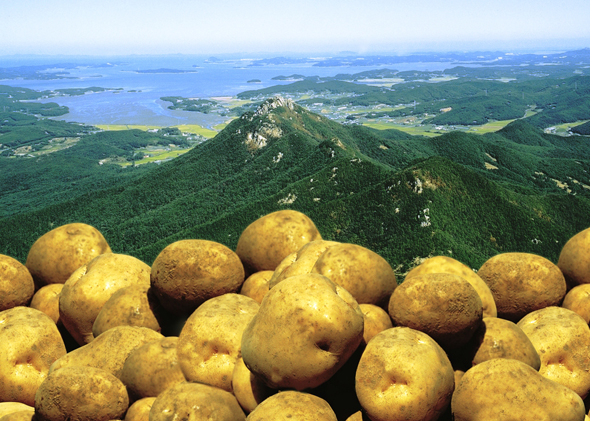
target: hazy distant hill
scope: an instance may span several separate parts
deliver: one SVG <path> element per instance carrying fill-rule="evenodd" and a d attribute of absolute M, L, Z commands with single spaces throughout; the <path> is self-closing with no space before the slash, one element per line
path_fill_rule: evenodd
<path fill-rule="evenodd" d="M 180 157 L 129 178 L 113 179 L 110 186 L 98 185 L 96 191 L 34 211 L 0 219 L 0 253 L 13 256 L 23 261 L 33 241 L 56 225 L 77 221 L 89 223 L 101 230 L 115 252 L 131 254 L 150 264 L 167 244 L 183 238 L 203 238 L 220 242 L 234 248 L 243 229 L 256 218 L 275 210 L 288 208 L 303 211 L 315 221 L 324 238 L 364 245 L 381 254 L 400 272 L 407 270 L 417 259 L 436 254 L 448 254 L 476 268 L 494 253 L 506 251 L 535 252 L 556 261 L 560 249 L 569 237 L 587 226 L 590 203 L 585 196 L 590 184 L 587 171 L 590 167 L 590 150 L 581 139 L 546 135 L 525 122 L 516 122 L 495 134 L 480 136 L 454 132 L 435 138 L 413 137 L 395 130 L 380 132 L 357 126 L 342 126 L 280 97 L 265 102 L 256 112 L 248 112 L 232 122 L 214 138 L 198 146 Z M 79 149 L 74 146 L 66 151 L 73 158 Z"/>

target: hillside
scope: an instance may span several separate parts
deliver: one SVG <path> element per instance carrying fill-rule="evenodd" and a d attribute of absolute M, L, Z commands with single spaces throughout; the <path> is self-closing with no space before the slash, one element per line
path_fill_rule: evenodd
<path fill-rule="evenodd" d="M 476 268 L 495 253 L 506 251 L 535 252 L 555 261 L 565 240 L 586 227 L 590 203 L 583 195 L 590 180 L 582 168 L 580 174 L 569 171 L 590 166 L 590 151 L 579 145 L 537 132 L 530 126 L 509 126 L 504 133 L 482 136 L 454 133 L 430 139 L 414 137 L 395 131 L 379 132 L 358 126 L 343 126 L 308 111 L 288 100 L 275 98 L 265 102 L 256 112 L 248 112 L 232 122 L 213 139 L 199 145 L 180 157 L 128 178 L 111 179 L 110 187 L 102 184 L 91 192 L 30 212 L 25 212 L 0 219 L 0 252 L 24 261 L 34 240 L 55 226 L 76 221 L 87 222 L 101 230 L 115 252 L 131 254 L 150 264 L 167 244 L 183 238 L 203 238 L 220 242 L 234 249 L 242 229 L 257 218 L 275 210 L 288 208 L 302 211 L 314 220 L 325 239 L 363 244 L 381 254 L 402 274 L 419 259 L 433 254 L 448 254 Z M 552 180 L 531 179 L 537 170 L 552 178 L 551 170 L 560 172 L 559 177 L 575 176 L 578 183 L 569 182 L 581 194 L 568 194 Z M 77 150 L 73 147 L 54 154 L 72 157 Z M 497 170 L 489 170 L 485 163 L 497 165 Z"/>

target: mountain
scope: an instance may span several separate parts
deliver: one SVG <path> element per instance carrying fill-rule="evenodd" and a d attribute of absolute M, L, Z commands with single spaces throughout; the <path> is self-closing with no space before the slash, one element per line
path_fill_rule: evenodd
<path fill-rule="evenodd" d="M 585 195 L 590 181 L 584 172 L 590 167 L 590 150 L 577 140 L 565 140 L 539 132 L 532 126 L 518 123 L 488 137 L 455 132 L 435 138 L 414 137 L 394 130 L 381 132 L 358 126 L 344 126 L 308 111 L 289 100 L 278 97 L 266 101 L 254 112 L 248 112 L 232 122 L 214 138 L 197 146 L 182 156 L 131 177 L 113 178 L 110 186 L 99 184 L 95 190 L 31 212 L 23 212 L 0 219 L 0 252 L 24 261 L 31 245 L 39 236 L 56 226 L 75 221 L 91 224 L 102 232 L 115 252 L 130 254 L 150 264 L 167 244 L 185 238 L 201 238 L 217 241 L 235 249 L 239 235 L 248 224 L 266 213 L 287 208 L 302 211 L 313 219 L 324 238 L 363 245 L 382 255 L 401 275 L 424 257 L 439 254 L 450 255 L 476 268 L 497 252 L 517 251 L 537 253 L 555 261 L 564 242 L 586 226 L 590 203 Z M 55 152 L 71 158 L 78 153 L 76 144 L 66 151 Z M 569 193 L 553 180 L 554 175 L 560 183 L 568 183 Z M 88 155 L 88 144 L 81 151 Z"/>

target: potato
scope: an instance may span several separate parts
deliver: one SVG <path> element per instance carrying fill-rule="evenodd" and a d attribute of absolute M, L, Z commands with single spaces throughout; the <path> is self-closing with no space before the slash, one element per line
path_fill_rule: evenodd
<path fill-rule="evenodd" d="M 340 243 L 336 242 L 323 240 L 315 240 L 306 244 L 297 251 L 289 255 L 283 259 L 274 271 L 269 283 L 269 287 L 272 288 L 287 277 L 311 273 L 319 257 L 329 248 Z"/>
<path fill-rule="evenodd" d="M 211 298 L 228 293 L 238 292 L 244 280 L 244 269 L 238 255 L 222 244 L 205 240 L 182 240 L 173 243 L 164 248 L 153 262 L 151 274 L 151 284 L 157 297 L 164 308 L 172 313 L 189 315 L 204 302 Z"/>
<path fill-rule="evenodd" d="M 580 284 L 571 289 L 565 296 L 561 306 L 573 311 L 583 318 L 586 322 L 590 324 L 590 284 Z"/>
<path fill-rule="evenodd" d="M 60 295 L 59 302 L 60 317 L 64 325 L 77 342 L 81 345 L 91 342 L 94 338 L 92 330 L 95 320 L 103 306 L 115 292 L 124 287 L 132 285 L 142 285 L 149 288 L 150 282 L 150 267 L 135 257 L 121 254 L 107 253 L 98 256 L 76 270 L 65 283 Z"/>
<path fill-rule="evenodd" d="M 94 337 L 98 336 L 102 333 L 111 328 L 117 326 L 130 326 L 145 327 L 161 333 L 161 329 L 158 318 L 163 309 L 160 309 L 160 304 L 155 295 L 151 293 L 149 285 L 143 284 L 137 284 L 122 288 L 115 292 L 101 308 L 93 324 L 92 331 Z"/>
<path fill-rule="evenodd" d="M 505 420 L 534 421 L 542 420 L 561 421 L 584 421 L 584 405 L 582 399 L 569 389 L 542 376 L 530 366 L 520 361 L 511 359 L 497 358 L 479 364 L 468 370 L 462 378 L 453 395 L 451 404 L 454 421 L 496 420 L 501 421 Z"/>
<path fill-rule="evenodd" d="M 272 271 L 260 271 L 255 273 L 254 273 L 247 278 L 242 285 L 240 292 L 240 294 L 244 295 L 253 299 L 260 304 L 262 300 L 266 294 L 269 290 L 269 282 L 274 272 Z"/>
<path fill-rule="evenodd" d="M 539 355 L 528 337 L 517 325 L 510 321 L 503 319 L 492 317 L 483 317 L 483 323 L 474 336 L 474 341 L 475 347 L 471 365 L 476 365 L 488 360 L 496 358 L 505 358 L 519 360 L 529 365 L 536 370 L 540 370 L 541 362 Z"/>
<path fill-rule="evenodd" d="M 243 331 L 258 311 L 259 305 L 254 299 L 238 294 L 226 294 L 212 298 L 201 305 L 187 320 L 179 336 L 177 351 L 180 368 L 188 381 L 208 384 L 222 389 L 231 392 L 231 384 L 235 364 L 240 355 L 240 350 Z"/>
<path fill-rule="evenodd" d="M 481 324 L 483 311 L 482 301 L 474 288 L 460 276 L 448 273 L 427 273 L 422 275 L 417 275 L 405 280 L 392 294 L 389 303 L 389 313 L 395 325 L 409 327 L 426 333 L 439 343 L 445 349 L 457 348 L 467 343 Z"/>
<path fill-rule="evenodd" d="M 149 397 L 140 399 L 132 403 L 129 407 L 125 415 L 124 421 L 149 421 L 149 413 L 154 402 L 156 398 L 154 397 Z"/>
<path fill-rule="evenodd" d="M 241 356 L 236 362 L 232 376 L 232 390 L 234 395 L 245 412 L 249 413 L 255 409 L 261 402 L 276 392 L 265 384 L 264 381 L 252 373 L 245 365 Z"/>
<path fill-rule="evenodd" d="M 154 397 L 146 397 L 148 398 L 143 398 L 136 401 L 130 406 L 126 413 L 124 421 L 149 421 L 149 413 L 154 402 L 156 398 Z"/>
<path fill-rule="evenodd" d="M 59 358 L 66 355 L 66 349 L 61 336 L 54 322 L 46 315 L 38 310 L 26 307 L 16 307 L 0 312 L 0 365 L 0 402 L 21 402 L 30 406 L 34 406 L 34 398 L 38 387 L 46 377 L 52 364 Z"/>
<path fill-rule="evenodd" d="M 323 276 L 316 274 L 307 274 L 287 278 L 270 290 L 263 300 L 259 311 L 246 328 L 242 337 L 242 356 L 245 364 L 252 372 L 263 379 L 272 388 L 291 388 L 299 390 L 316 387 L 328 380 L 351 356 L 362 340 L 363 330 L 363 315 L 354 298 L 344 289 Z"/>
<path fill-rule="evenodd" d="M 375 336 L 382 331 L 393 327 L 391 318 L 387 312 L 378 306 L 371 304 L 361 304 L 359 305 L 364 317 L 364 325 L 363 342 L 365 345 Z"/>
<path fill-rule="evenodd" d="M 26 411 L 30 411 L 34 412 L 34 407 L 25 404 L 20 402 L 0 402 L 0 417 L 11 414 L 12 413 Z"/>
<path fill-rule="evenodd" d="M 58 283 L 65 283 L 74 271 L 87 263 L 100 254 L 111 252 L 109 245 L 103 236 L 95 227 L 82 223 L 72 223 L 60 226 L 46 233 L 36 240 L 30 249 L 26 261 L 26 266 L 30 272 L 38 289 L 46 284 Z"/>
<path fill-rule="evenodd" d="M 24 410 L 16 412 L 11 413 L 0 417 L 0 421 L 30 421 L 35 419 L 35 414 L 34 409 L 30 409 L 32 410 Z"/>
<path fill-rule="evenodd" d="M 321 236 L 312 220 L 302 213 L 292 210 L 281 210 L 266 215 L 249 224 L 239 237 L 236 252 L 242 261 L 248 273 L 252 273 L 264 270 L 274 270 L 285 257 L 294 252 L 310 241 L 321 240 Z"/>
<path fill-rule="evenodd" d="M 340 243 L 327 249 L 317 260 L 311 272 L 323 275 L 344 288 L 352 295 L 359 304 L 373 304 L 385 307 L 391 295 L 397 286 L 395 274 L 388 262 L 376 253 L 364 247 L 353 244 Z"/>
<path fill-rule="evenodd" d="M 59 314 L 59 299 L 61 291 L 63 288 L 63 284 L 50 284 L 41 288 L 34 294 L 29 306 L 41 311 L 47 315 L 59 326 L 63 326 Z"/>
<path fill-rule="evenodd" d="M 6 310 L 18 306 L 27 306 L 31 300 L 35 291 L 35 286 L 31 275 L 27 267 L 12 257 L 0 254 L 0 311 Z"/>
<path fill-rule="evenodd" d="M 590 347 L 590 329 L 585 321 L 573 311 L 559 307 L 547 307 L 531 313 L 522 318 L 517 324 L 528 337 L 539 354 L 541 361 L 540 374 L 571 389 L 584 399 L 590 390 L 590 355 L 588 351 Z"/>
<path fill-rule="evenodd" d="M 497 312 L 496 305 L 491 291 L 487 284 L 470 268 L 466 265 L 453 258 L 445 256 L 436 256 L 427 259 L 413 269 L 406 275 L 405 279 L 409 279 L 413 276 L 429 273 L 450 273 L 460 276 L 472 285 L 482 300 L 483 310 L 483 317 L 497 317 Z"/>
<path fill-rule="evenodd" d="M 150 341 L 140 346 L 131 351 L 125 361 L 122 369 L 120 378 L 127 388 L 132 398 L 138 399 L 148 397 L 155 397 L 171 386 L 182 382 L 186 380 L 178 363 L 177 350 L 178 337 L 166 337 L 160 340 Z"/>
<path fill-rule="evenodd" d="M 558 260 L 557 265 L 562 272 L 570 288 L 572 288 L 578 285 L 590 283 L 590 262 L 589 258 L 590 248 L 590 227 L 578 233 L 568 240 L 562 249 Z"/>
<path fill-rule="evenodd" d="M 489 287 L 492 292 L 497 309 L 498 317 L 507 319 L 516 322 L 528 313 L 545 307 L 560 305 L 566 293 L 566 283 L 563 275 L 557 266 L 544 257 L 528 253 L 501 253 L 487 260 L 479 269 L 478 274 Z"/>
<path fill-rule="evenodd" d="M 281 421 L 337 421 L 337 417 L 328 403 L 324 400 L 311 394 L 295 391 L 284 391 L 270 397 L 265 400 L 250 413 L 247 419 L 249 421 L 264 421 L 268 420 Z"/>
<path fill-rule="evenodd" d="M 162 339 L 163 335 L 150 329 L 141 327 L 121 326 L 117 326 L 105 332 L 99 336 L 92 342 L 72 351 L 56 360 L 51 366 L 49 372 L 51 373 L 68 366 L 88 366 L 102 369 L 120 378 L 126 360 L 133 350 L 148 342 L 157 341 Z"/>
<path fill-rule="evenodd" d="M 101 369 L 85 366 L 71 366 L 50 373 L 40 386 L 35 397 L 35 409 L 36 415 L 40 421 L 61 421 L 65 420 L 92 421 L 106 421 L 116 419 L 122 419 L 129 405 L 129 399 L 125 387 L 121 381 L 110 373 Z"/>
<path fill-rule="evenodd" d="M 361 357 L 356 374 L 356 392 L 360 403 L 372 421 L 404 420 L 409 421 L 423 421 L 436 420 L 449 404 L 454 387 L 454 371 L 448 358 L 443 350 L 434 340 L 424 333 L 407 327 L 395 327 L 378 333 L 368 344 Z"/>
<path fill-rule="evenodd" d="M 183 382 L 166 390 L 157 397 L 152 406 L 149 417 L 150 421 L 190 420 L 199 421 L 244 421 L 246 417 L 236 399 L 232 394 L 224 390 L 204 384 Z"/>

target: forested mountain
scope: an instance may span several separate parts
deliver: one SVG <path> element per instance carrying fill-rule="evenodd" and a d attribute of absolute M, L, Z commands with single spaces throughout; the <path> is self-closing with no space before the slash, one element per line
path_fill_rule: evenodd
<path fill-rule="evenodd" d="M 590 186 L 590 150 L 583 137 L 564 138 L 545 134 L 524 121 L 516 121 L 497 133 L 482 136 L 456 132 L 433 138 L 411 136 L 395 130 L 381 132 L 359 126 L 338 124 L 279 97 L 265 101 L 256 111 L 243 114 L 212 139 L 176 159 L 122 176 L 114 176 L 86 193 L 63 197 L 37 210 L 14 213 L 0 219 L 0 252 L 24 261 L 34 240 L 57 225 L 78 221 L 96 226 L 105 236 L 115 252 L 134 255 L 149 264 L 168 243 L 185 238 L 202 238 L 220 242 L 234 249 L 241 231 L 256 218 L 279 209 L 297 209 L 311 216 L 325 239 L 362 244 L 383 255 L 400 274 L 409 269 L 417 259 L 436 254 L 450 255 L 476 268 L 495 253 L 510 251 L 534 252 L 555 261 L 566 239 L 587 227 L 590 204 L 587 197 Z M 55 159 L 74 160 L 89 153 L 93 145 L 81 142 L 68 149 L 53 153 Z M 36 191 L 38 202 L 70 190 L 68 182 L 58 183 Z M 3 188 L 0 203 L 8 197 Z M 34 173 L 23 178 L 35 181 Z"/>

